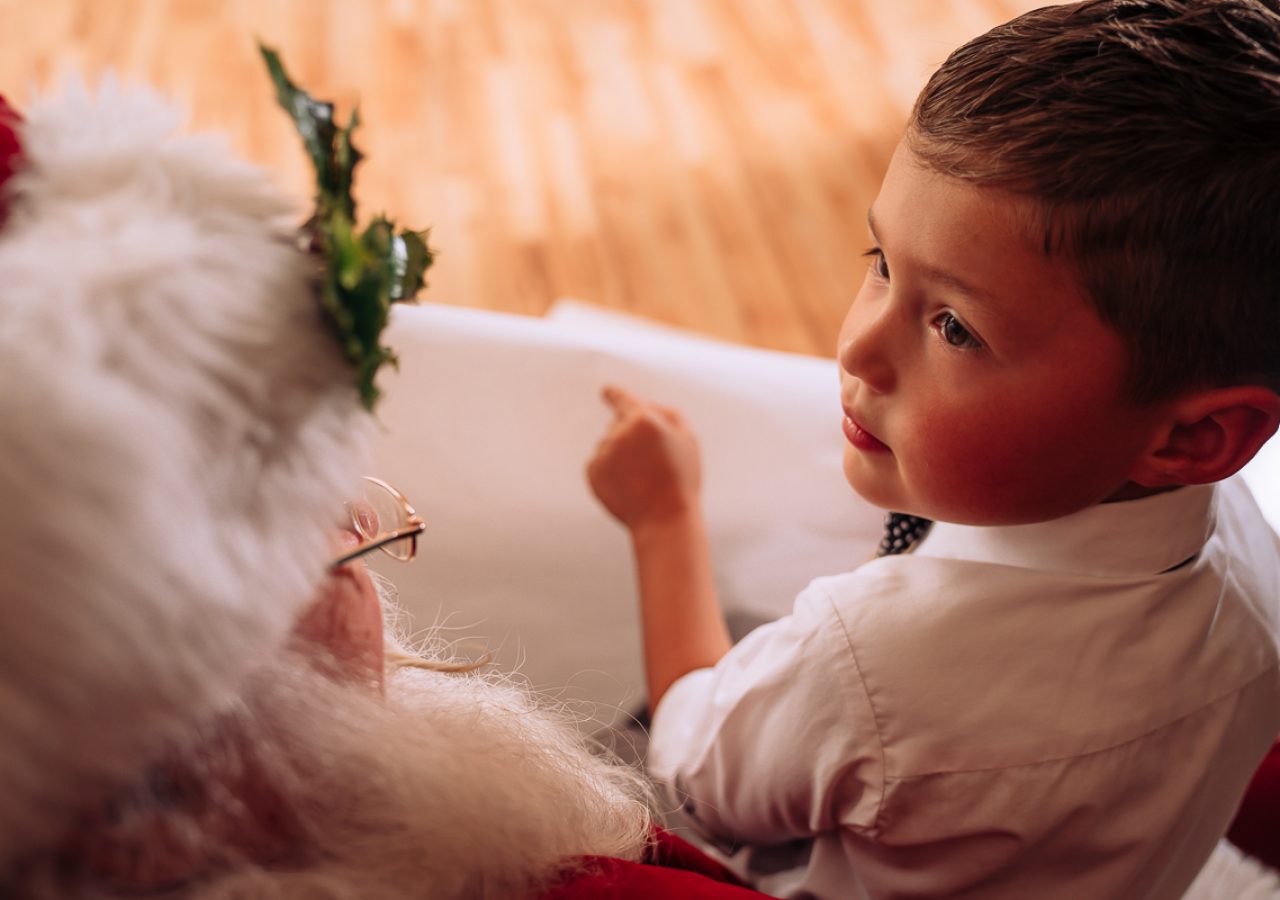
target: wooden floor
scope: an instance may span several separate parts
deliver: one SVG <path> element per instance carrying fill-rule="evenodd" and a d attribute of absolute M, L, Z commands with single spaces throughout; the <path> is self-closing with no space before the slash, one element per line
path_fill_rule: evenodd
<path fill-rule="evenodd" d="M 407 225 L 430 226 L 439 257 L 426 298 L 444 303 L 539 315 L 559 296 L 572 296 L 753 345 L 826 355 L 864 266 L 865 213 L 914 95 L 931 69 L 962 41 L 1040 2 L 1034 0 L 330 0 L 0 0 L 0 91 L 19 104 L 66 72 L 94 77 L 110 67 L 128 80 L 145 80 L 180 98 L 191 110 L 192 128 L 225 130 L 238 151 L 272 168 L 302 199 L 309 195 L 308 172 L 290 125 L 276 108 L 255 50 L 255 37 L 278 47 L 299 82 L 348 111 L 358 102 L 364 122 L 357 141 L 369 156 L 356 186 L 365 213 L 382 208 Z"/>

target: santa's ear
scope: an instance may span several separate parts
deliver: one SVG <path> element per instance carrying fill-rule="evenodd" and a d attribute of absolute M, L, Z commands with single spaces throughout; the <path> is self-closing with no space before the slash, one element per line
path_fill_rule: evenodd
<path fill-rule="evenodd" d="M 1149 487 L 1212 483 L 1228 478 L 1249 462 L 1280 425 L 1280 398 L 1275 391 L 1260 385 L 1242 385 L 1233 387 L 1202 389 L 1191 392 L 1171 402 L 1169 410 L 1149 450 L 1137 463 L 1131 474 L 1131 480 Z"/>

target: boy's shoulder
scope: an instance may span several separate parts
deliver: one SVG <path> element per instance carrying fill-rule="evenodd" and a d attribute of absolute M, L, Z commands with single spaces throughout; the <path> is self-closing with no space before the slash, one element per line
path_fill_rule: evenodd
<path fill-rule="evenodd" d="M 1113 745 L 1163 727 L 1240 690 L 1277 667 L 1277 635 L 1280 631 L 1280 553 L 1275 535 L 1265 527 L 1246 489 L 1234 483 L 1173 492 L 1130 504 L 1107 504 L 1066 520 L 1008 529 L 976 529 L 940 523 L 913 554 L 873 560 L 848 574 L 815 580 L 803 602 L 826 605 L 842 630 L 865 688 L 886 717 L 902 717 L 905 731 L 943 729 L 943 742 L 971 745 L 974 733 L 1008 740 L 1010 760 L 1027 761 Z M 1127 527 L 1137 523 L 1152 526 L 1144 534 Z"/>

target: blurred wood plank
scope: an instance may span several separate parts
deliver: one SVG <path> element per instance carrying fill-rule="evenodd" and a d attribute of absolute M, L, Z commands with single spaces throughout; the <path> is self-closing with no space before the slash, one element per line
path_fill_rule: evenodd
<path fill-rule="evenodd" d="M 368 155 L 356 185 L 363 210 L 384 210 L 407 225 L 432 227 L 432 244 L 441 251 L 426 298 L 437 302 L 539 315 L 559 296 L 572 296 L 751 345 L 826 355 L 863 270 L 864 217 L 913 98 L 930 71 L 959 43 L 1040 1 L 1012 0 L 364 0 L 0 0 L 0 91 L 20 104 L 69 73 L 95 79 L 109 68 L 126 80 L 149 82 L 188 106 L 191 129 L 225 131 L 236 151 L 267 166 L 302 200 L 309 196 L 309 173 L 291 127 L 276 108 L 254 44 L 258 38 L 280 49 L 296 80 L 347 113 L 358 103 L 364 123 L 357 141 Z"/>

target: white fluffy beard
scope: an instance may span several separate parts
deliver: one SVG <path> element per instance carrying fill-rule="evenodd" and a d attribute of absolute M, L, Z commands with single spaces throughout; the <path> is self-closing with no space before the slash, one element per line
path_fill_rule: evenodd
<path fill-rule="evenodd" d="M 208 900 L 291 898 L 374 900 L 398 898 L 498 898 L 531 896 L 586 854 L 636 859 L 645 845 L 650 819 L 647 788 L 639 772 L 594 755 L 572 721 L 535 703 L 526 690 L 493 677 L 405 668 L 390 676 L 385 703 L 364 686 L 337 684 L 291 653 L 258 675 L 242 706 L 189 740 L 190 749 L 166 763 L 184 774 L 166 787 L 157 787 L 154 770 L 113 805 L 108 818 L 87 815 L 57 848 L 26 859 L 0 889 L 0 894 L 38 900 L 151 896 Z"/>

